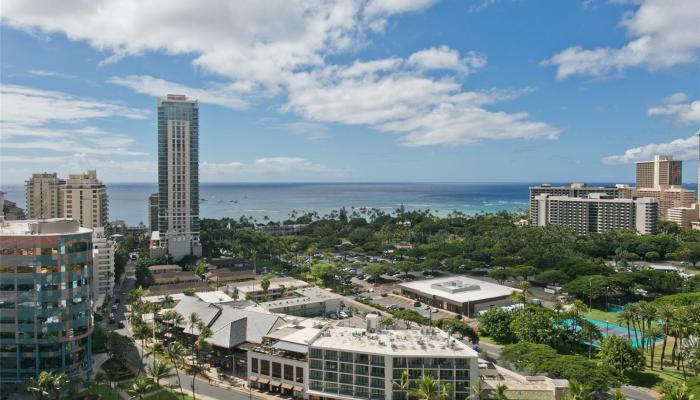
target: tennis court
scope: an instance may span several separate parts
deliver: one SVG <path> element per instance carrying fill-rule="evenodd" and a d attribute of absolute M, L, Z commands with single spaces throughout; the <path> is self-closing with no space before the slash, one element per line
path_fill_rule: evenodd
<path fill-rule="evenodd" d="M 642 337 L 641 333 L 631 328 L 628 335 L 628 329 L 625 327 L 603 321 L 587 318 L 583 318 L 587 321 L 598 327 L 603 336 L 608 336 L 613 335 L 625 338 L 631 338 L 632 347 L 641 347 L 644 340 Z M 572 323 L 572 320 L 568 320 L 563 321 L 566 326 L 570 327 Z M 657 339 L 656 342 L 662 341 L 662 339 Z M 645 343 L 649 343 L 648 338 L 647 338 Z M 580 329 L 578 326 L 576 330 Z"/>

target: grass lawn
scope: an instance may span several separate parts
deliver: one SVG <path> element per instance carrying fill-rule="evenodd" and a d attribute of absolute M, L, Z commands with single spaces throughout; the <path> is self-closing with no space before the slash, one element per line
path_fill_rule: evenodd
<path fill-rule="evenodd" d="M 664 383 L 668 382 L 675 383 L 683 382 L 683 375 L 682 370 L 678 370 L 675 366 L 670 365 L 670 354 L 673 344 L 673 339 L 669 338 L 667 345 L 665 359 L 664 370 L 659 370 L 662 346 L 662 342 L 658 343 L 655 350 L 654 365 L 653 371 L 649 367 L 649 363 L 651 356 L 647 350 L 645 357 L 647 366 L 644 372 L 633 373 L 628 375 L 631 384 L 654 389 L 660 391 Z M 691 374 L 690 369 L 685 367 L 689 377 Z"/>
<path fill-rule="evenodd" d="M 619 325 L 617 321 L 617 314 L 612 312 L 608 312 L 595 308 L 593 308 L 583 316 L 593 319 L 604 322 L 607 320 L 609 323 Z"/>
<path fill-rule="evenodd" d="M 99 399 L 104 400 L 121 400 L 121 399 L 117 392 L 113 390 L 107 385 L 98 385 L 95 389 L 83 392 L 74 398 L 79 400 L 83 396 L 92 395 L 96 395 Z"/>

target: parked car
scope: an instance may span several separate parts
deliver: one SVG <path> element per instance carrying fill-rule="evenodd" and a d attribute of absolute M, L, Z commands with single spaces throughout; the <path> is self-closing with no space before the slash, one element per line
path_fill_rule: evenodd
<path fill-rule="evenodd" d="M 422 305 L 420 301 L 415 301 L 413 304 L 414 307 L 421 307 Z"/>
<path fill-rule="evenodd" d="M 117 325 L 118 329 L 123 329 L 125 327 L 124 323 L 120 321 Z"/>
<path fill-rule="evenodd" d="M 117 311 L 118 307 L 118 305 L 117 304 L 113 304 L 111 310 L 113 311 Z"/>
<path fill-rule="evenodd" d="M 338 315 L 342 318 L 347 318 L 350 316 L 344 311 L 340 311 Z"/>

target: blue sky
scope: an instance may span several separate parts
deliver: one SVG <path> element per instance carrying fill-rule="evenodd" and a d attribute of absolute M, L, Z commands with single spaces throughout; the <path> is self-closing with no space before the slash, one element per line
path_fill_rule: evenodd
<path fill-rule="evenodd" d="M 648 0 L 577 1 L 491 0 L 449 1 L 424 0 L 240 1 L 127 1 L 61 2 L 46 8 L 39 0 L 4 0 L 1 29 L 2 127 L 0 160 L 2 184 L 20 183 L 36 171 L 55 171 L 64 174 L 95 168 L 106 182 L 156 182 L 156 96 L 178 92 L 200 100 L 200 164 L 202 181 L 229 182 L 334 181 L 534 181 L 632 182 L 633 162 L 666 153 L 686 160 L 684 182 L 696 182 L 698 145 L 693 136 L 700 126 L 700 8 L 694 0 Z"/>

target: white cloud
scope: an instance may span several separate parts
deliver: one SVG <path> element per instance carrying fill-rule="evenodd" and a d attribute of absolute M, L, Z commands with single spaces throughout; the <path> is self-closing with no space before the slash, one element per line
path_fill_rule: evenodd
<path fill-rule="evenodd" d="M 454 145 L 467 144 L 486 139 L 556 138 L 560 130 L 541 122 L 529 121 L 526 113 L 509 113 L 487 111 L 484 106 L 515 98 L 524 91 L 495 90 L 478 92 L 463 91 L 461 84 L 449 76 L 435 78 L 426 76 L 420 71 L 409 67 L 403 60 L 389 59 L 391 65 L 400 66 L 390 70 L 382 68 L 358 68 L 357 63 L 348 67 L 332 66 L 306 73 L 299 73 L 294 81 L 289 83 L 289 100 L 283 110 L 293 111 L 312 121 L 356 125 L 367 125 L 381 131 L 404 134 L 399 140 L 407 145 L 417 146 L 428 145 Z M 385 60 L 375 60 L 371 65 L 386 65 Z M 354 71 L 350 75 L 347 70 Z"/>
<path fill-rule="evenodd" d="M 95 48 L 113 53 L 110 62 L 129 55 L 151 52 L 191 56 L 196 67 L 227 79 L 227 83 L 214 84 L 198 89 L 148 76 L 113 77 L 110 81 L 147 95 L 161 95 L 170 91 L 183 92 L 202 101 L 235 109 L 245 106 L 254 93 L 284 97 L 284 110 L 298 113 L 310 123 L 336 123 L 367 125 L 381 131 L 397 133 L 400 141 L 408 145 L 458 145 L 485 139 L 555 138 L 561 130 L 542 122 L 531 121 L 526 113 L 506 113 L 488 110 L 484 107 L 512 98 L 518 94 L 512 91 L 469 92 L 462 88 L 463 77 L 485 65 L 485 57 L 471 51 L 464 54 L 445 46 L 421 50 L 406 58 L 395 57 L 368 61 L 356 61 L 349 65 L 327 65 L 327 57 L 341 53 L 352 53 L 365 43 L 371 31 L 381 30 L 388 18 L 394 15 L 425 10 L 437 0 L 264 0 L 252 2 L 203 2 L 194 0 L 170 1 L 135 1 L 109 0 L 61 3 L 49 8 L 39 0 L 6 0 L 3 4 L 3 22 L 10 26 L 30 31 L 65 34 L 70 40 L 87 42 Z"/>
<path fill-rule="evenodd" d="M 74 75 L 55 71 L 51 71 L 39 69 L 28 70 L 29 75 L 41 77 L 46 77 L 57 78 L 70 79 L 74 80 L 79 78 Z"/>
<path fill-rule="evenodd" d="M 671 102 L 667 100 L 665 105 L 648 108 L 648 115 L 653 116 L 665 116 L 672 122 L 681 125 L 696 125 L 700 124 L 700 100 L 696 100 L 688 103 L 679 103 L 679 101 L 684 101 L 686 97 L 680 96 L 678 93 L 670 97 L 674 97 Z"/>
<path fill-rule="evenodd" d="M 270 0 L 229 2 L 185 0 L 175 2 L 163 0 L 145 1 L 106 0 L 86 2 L 69 1 L 47 7 L 41 0 L 5 0 L 3 4 L 3 23 L 20 29 L 50 33 L 64 33 L 70 40 L 87 42 L 97 49 L 113 53 L 106 61 L 114 62 L 125 56 L 157 51 L 173 54 L 194 55 L 194 66 L 237 80 L 250 80 L 274 87 L 290 73 L 300 68 L 322 65 L 327 54 L 350 49 L 362 42 L 364 32 L 382 25 L 385 19 L 395 14 L 424 10 L 436 0 L 376 0 L 364 1 L 342 0 Z"/>
<path fill-rule="evenodd" d="M 634 12 L 625 13 L 620 24 L 627 32 L 630 41 L 620 48 L 599 47 L 594 49 L 585 49 L 579 46 L 570 47 L 555 55 L 541 64 L 556 67 L 558 79 L 564 79 L 575 75 L 602 76 L 621 72 L 630 67 L 644 67 L 650 70 L 666 68 L 695 61 L 700 47 L 700 8 L 696 0 L 677 0 L 670 3 L 666 0 L 639 0 L 636 4 L 639 8 Z"/>
<path fill-rule="evenodd" d="M 414 53 L 408 58 L 407 63 L 415 66 L 420 69 L 429 70 L 451 70 L 462 73 L 468 73 L 483 67 L 486 63 L 485 57 L 474 52 L 469 52 L 466 57 L 461 58 L 458 51 L 443 45 L 439 47 L 435 47 Z"/>
<path fill-rule="evenodd" d="M 384 15 L 391 15 L 425 10 L 437 2 L 439 0 L 369 0 L 366 5 L 365 14 L 369 16 Z"/>
<path fill-rule="evenodd" d="M 246 101 L 242 99 L 242 95 L 249 93 L 253 90 L 253 84 L 243 81 L 239 81 L 232 84 L 226 85 L 221 84 L 204 89 L 195 88 L 146 75 L 130 75 L 123 77 L 111 77 L 108 82 L 129 88 L 138 93 L 144 94 L 156 97 L 162 97 L 167 94 L 186 94 L 188 97 L 197 99 L 201 102 L 218 105 L 233 109 L 241 109 L 248 105 Z"/>
<path fill-rule="evenodd" d="M 681 103 L 687 100 L 689 98 L 688 97 L 685 93 L 679 92 L 668 96 L 663 99 L 662 98 L 662 103 L 667 104 L 674 104 Z"/>
<path fill-rule="evenodd" d="M 620 155 L 612 155 L 604 158 L 603 163 L 612 165 L 615 164 L 628 164 L 633 162 L 651 159 L 656 155 L 660 154 L 667 155 L 671 155 L 675 158 L 684 160 L 691 159 L 696 159 L 698 155 L 698 136 L 692 136 L 684 139 L 677 139 L 670 142 L 657 144 L 653 143 L 638 147 L 630 148 Z"/>
<path fill-rule="evenodd" d="M 253 163 L 247 163 L 236 161 L 225 163 L 207 162 L 203 162 L 200 167 L 202 176 L 206 179 L 216 179 L 236 177 L 243 177 L 247 180 L 258 178 L 301 178 L 305 180 L 312 180 L 333 171 L 324 165 L 313 162 L 301 157 L 267 157 L 255 159 Z"/>
<path fill-rule="evenodd" d="M 2 104 L 0 112 L 0 127 L 2 131 L 0 143 L 3 149 L 42 150 L 60 152 L 98 154 L 145 155 L 144 152 L 131 150 L 133 139 L 127 135 L 107 132 L 89 124 L 95 120 L 109 118 L 144 119 L 149 112 L 108 102 L 73 96 L 62 92 L 50 91 L 14 85 L 3 85 L 0 89 Z"/>

